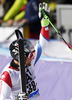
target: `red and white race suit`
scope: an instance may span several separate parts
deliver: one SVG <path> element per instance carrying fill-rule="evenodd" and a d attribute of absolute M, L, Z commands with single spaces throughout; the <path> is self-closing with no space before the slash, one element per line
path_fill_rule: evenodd
<path fill-rule="evenodd" d="M 19 94 L 21 90 L 20 73 L 19 67 L 16 65 L 15 64 L 12 59 L 12 62 L 6 66 L 5 67 L 2 73 L 0 80 L 0 100 L 15 100 L 16 96 L 17 98 L 18 92 Z M 40 38 L 35 48 L 35 55 L 34 60 L 32 66 L 26 67 L 25 70 L 27 78 L 26 90 L 29 95 L 27 98 L 29 99 L 27 100 L 40 100 L 39 97 L 39 89 L 37 88 L 37 84 L 35 78 L 34 72 L 33 65 L 35 65 L 38 60 L 39 59 L 41 55 L 43 50 L 44 50 L 46 42 L 47 43 L 48 43 L 49 37 L 49 28 L 48 26 L 44 28 L 43 26 L 41 29 Z"/>

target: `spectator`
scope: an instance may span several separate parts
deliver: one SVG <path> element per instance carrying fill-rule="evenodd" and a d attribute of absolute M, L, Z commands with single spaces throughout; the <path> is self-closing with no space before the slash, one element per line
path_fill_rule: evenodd
<path fill-rule="evenodd" d="M 42 0 L 30 0 L 27 5 L 26 8 L 24 17 L 21 22 L 23 24 L 28 23 L 29 27 L 30 32 L 29 30 L 28 33 L 29 31 L 29 38 L 39 39 L 37 38 L 39 38 L 40 28 L 41 30 L 40 20 L 38 16 L 39 7 L 39 3 L 44 1 Z M 15 23 L 16 23 L 17 26 L 19 24 L 18 21 L 19 23 L 18 19 Z M 26 30 L 27 32 L 27 29 Z"/>
<path fill-rule="evenodd" d="M 23 21 L 22 19 L 22 23 L 29 23 L 30 34 L 30 38 L 38 39 L 39 38 L 40 28 L 41 30 L 40 20 L 38 16 L 39 7 L 39 3 L 44 1 L 42 0 L 30 0 L 27 5 L 26 10 L 26 11 Z"/>

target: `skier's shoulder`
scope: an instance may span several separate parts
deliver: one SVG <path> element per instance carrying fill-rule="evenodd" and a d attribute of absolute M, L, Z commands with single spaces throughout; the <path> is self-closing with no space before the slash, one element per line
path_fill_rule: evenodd
<path fill-rule="evenodd" d="M 13 83 L 14 84 L 19 77 L 19 71 L 16 70 L 18 69 L 16 69 L 11 66 L 10 67 L 10 63 L 8 63 L 3 70 L 1 75 L 0 80 L 5 81 L 3 82 L 7 83 L 11 88 Z"/>
<path fill-rule="evenodd" d="M 3 76 L 7 77 L 10 76 L 11 78 L 14 74 L 15 73 L 19 71 L 19 70 L 16 69 L 11 66 L 9 62 L 4 68 L 1 75 L 5 75 Z M 7 75 L 8 75 L 8 76 L 7 76 Z"/>
<path fill-rule="evenodd" d="M 12 86 L 11 77 L 10 72 L 8 68 L 9 64 L 7 64 L 2 72 L 0 79 L 1 80 L 8 84 L 11 88 Z"/>

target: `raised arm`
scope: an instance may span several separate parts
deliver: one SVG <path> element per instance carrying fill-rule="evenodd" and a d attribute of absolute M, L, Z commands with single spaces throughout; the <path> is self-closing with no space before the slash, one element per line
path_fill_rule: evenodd
<path fill-rule="evenodd" d="M 34 66 L 40 57 L 42 53 L 46 47 L 46 44 L 48 44 L 49 38 L 49 20 L 47 18 L 43 18 L 41 11 L 39 10 L 39 18 L 41 18 L 41 25 L 42 27 L 41 28 L 40 37 L 38 42 L 35 48 L 35 57 Z M 46 3 L 43 7 L 44 10 L 48 11 L 47 6 L 47 5 Z M 40 9 L 40 5 L 39 4 L 39 9 Z"/>

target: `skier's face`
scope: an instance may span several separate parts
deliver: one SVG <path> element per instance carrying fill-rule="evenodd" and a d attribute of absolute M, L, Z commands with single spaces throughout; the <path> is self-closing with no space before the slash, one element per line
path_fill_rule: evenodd
<path fill-rule="evenodd" d="M 34 50 L 33 53 L 32 51 L 26 59 L 26 66 L 31 66 L 31 62 L 34 58 L 35 52 Z"/>
<path fill-rule="evenodd" d="M 26 65 L 27 66 L 31 66 L 31 63 L 32 59 L 26 58 L 26 63 L 25 61 Z"/>

